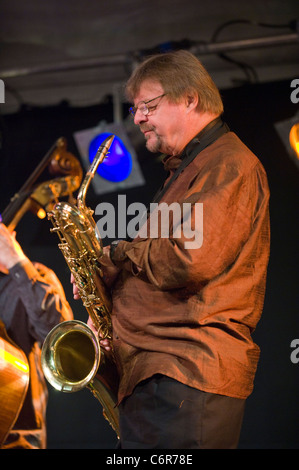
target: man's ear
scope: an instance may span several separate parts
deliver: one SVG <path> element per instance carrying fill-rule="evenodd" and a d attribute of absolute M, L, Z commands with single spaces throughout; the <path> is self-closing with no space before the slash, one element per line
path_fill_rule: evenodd
<path fill-rule="evenodd" d="M 198 97 L 197 93 L 196 93 L 191 90 L 187 92 L 185 99 L 186 106 L 188 109 L 188 111 L 194 110 L 198 105 Z"/>

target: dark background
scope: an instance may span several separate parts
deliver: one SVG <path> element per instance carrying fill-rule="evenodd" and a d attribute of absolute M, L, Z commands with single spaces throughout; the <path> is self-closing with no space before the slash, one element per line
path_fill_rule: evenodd
<path fill-rule="evenodd" d="M 262 318 L 253 337 L 261 349 L 261 357 L 256 377 L 254 390 L 248 401 L 239 448 L 260 449 L 292 449 L 299 448 L 298 378 L 299 374 L 299 364 L 293 364 L 290 359 L 292 339 L 299 338 L 298 311 L 299 304 L 298 293 L 298 242 L 299 238 L 298 221 L 298 184 L 299 168 L 291 157 L 275 128 L 275 123 L 292 118 L 298 111 L 298 105 L 292 103 L 290 99 L 292 78 L 285 81 L 241 86 L 222 91 L 225 108 L 225 119 L 229 126 L 260 159 L 267 171 L 271 195 L 270 203 L 271 225 L 271 250 L 264 310 Z M 109 96 L 102 104 L 84 108 L 73 108 L 65 102 L 57 106 L 36 108 L 23 105 L 17 113 L 0 116 L 1 147 L 0 152 L 0 211 L 4 210 L 10 200 L 59 136 L 67 137 L 69 150 L 80 159 L 73 137 L 74 132 L 96 126 L 101 119 L 112 122 L 114 110 Z M 48 449 L 113 449 L 116 443 L 115 434 L 102 416 L 101 407 L 87 389 L 73 394 L 62 394 L 49 387 L 48 424 Z M 57 246 L 56 234 L 50 234 L 50 221 L 41 221 L 28 212 L 17 227 L 18 239 L 27 255 L 33 260 L 37 260 L 54 269 L 65 289 L 66 295 L 73 309 L 75 318 L 87 321 L 87 314 L 79 301 L 73 301 L 68 268 Z M 138 160 L 146 181 L 146 185 L 126 190 L 127 203 L 134 202 L 148 203 L 165 176 L 164 171 L 157 158 L 141 147 L 137 149 Z M 100 201 L 117 202 L 117 193 L 96 196 L 91 188 L 88 194 L 88 205 L 94 208 Z"/>

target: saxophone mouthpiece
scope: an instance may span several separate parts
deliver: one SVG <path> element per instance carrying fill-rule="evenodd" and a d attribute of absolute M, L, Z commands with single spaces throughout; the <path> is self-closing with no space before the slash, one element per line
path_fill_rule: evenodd
<path fill-rule="evenodd" d="M 114 135 L 110 135 L 102 142 L 98 149 L 96 154 L 95 159 L 102 153 L 104 153 L 104 158 L 106 157 L 109 150 L 111 146 L 115 136 Z"/>
<path fill-rule="evenodd" d="M 111 146 L 115 136 L 111 135 L 112 136 L 109 136 L 103 141 L 99 147 L 91 165 L 87 173 L 93 176 L 95 173 L 98 167 L 108 155 L 109 150 Z"/>
<path fill-rule="evenodd" d="M 115 136 L 111 135 L 105 139 L 99 147 L 95 156 L 92 163 L 87 172 L 84 180 L 81 186 L 77 197 L 78 207 L 81 208 L 85 205 L 85 199 L 88 187 L 96 172 L 98 167 L 103 161 L 106 158 Z"/>

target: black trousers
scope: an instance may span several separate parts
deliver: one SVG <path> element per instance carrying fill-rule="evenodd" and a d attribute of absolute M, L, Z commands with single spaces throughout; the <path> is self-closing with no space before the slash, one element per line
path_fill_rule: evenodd
<path fill-rule="evenodd" d="M 156 375 L 151 378 L 140 383 L 135 389 L 132 395 L 126 398 L 119 406 L 120 416 L 120 449 L 233 449 L 237 448 L 244 414 L 245 400 L 204 392 L 187 386 L 163 375 Z"/>

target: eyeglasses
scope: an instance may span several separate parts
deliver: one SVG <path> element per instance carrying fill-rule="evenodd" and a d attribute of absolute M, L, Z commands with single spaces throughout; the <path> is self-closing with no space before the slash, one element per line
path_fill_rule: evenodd
<path fill-rule="evenodd" d="M 136 106 L 128 108 L 130 113 L 134 118 L 138 109 L 144 116 L 148 115 L 150 111 L 154 110 L 158 105 L 158 102 L 157 104 L 152 106 L 148 106 L 148 103 L 163 97 L 168 93 L 164 93 L 164 94 L 158 96 L 154 98 L 147 101 L 142 101 Z"/>

